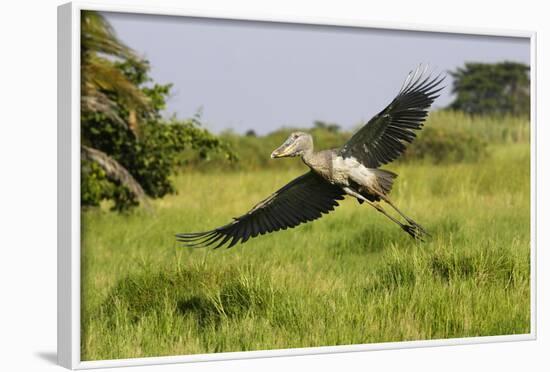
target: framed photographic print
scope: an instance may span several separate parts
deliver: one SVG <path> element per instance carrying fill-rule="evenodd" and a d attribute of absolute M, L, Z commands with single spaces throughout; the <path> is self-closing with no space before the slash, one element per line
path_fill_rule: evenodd
<path fill-rule="evenodd" d="M 535 93 L 535 32 L 455 29 L 392 25 L 359 21 L 202 13 L 173 9 L 102 5 L 73 2 L 58 8 L 58 354 L 60 365 L 75 369 L 509 341 L 535 339 Z"/>

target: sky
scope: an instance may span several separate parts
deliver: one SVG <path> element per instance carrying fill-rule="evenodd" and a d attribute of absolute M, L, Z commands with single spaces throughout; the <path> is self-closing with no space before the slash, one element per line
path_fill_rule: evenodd
<path fill-rule="evenodd" d="M 261 135 L 283 126 L 310 127 L 315 120 L 338 123 L 343 129 L 351 129 L 368 120 L 387 105 L 397 93 L 409 71 L 421 63 L 430 65 L 430 70 L 437 72 L 452 71 L 468 62 L 488 62 L 513 61 L 529 64 L 530 54 L 529 39 L 440 33 L 260 22 L 206 19 L 186 17 L 103 12 L 121 40 L 150 62 L 152 79 L 159 84 L 173 83 L 172 93 L 168 100 L 164 116 L 175 114 L 180 118 L 189 118 L 200 110 L 205 127 L 215 133 L 229 128 L 241 134 L 250 129 Z M 434 104 L 435 108 L 447 106 L 452 100 L 452 78 L 447 76 L 446 87 Z"/>

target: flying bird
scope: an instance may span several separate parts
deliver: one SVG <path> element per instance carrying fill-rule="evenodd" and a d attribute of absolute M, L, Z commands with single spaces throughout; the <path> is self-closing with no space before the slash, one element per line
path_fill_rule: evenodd
<path fill-rule="evenodd" d="M 309 167 L 310 171 L 298 177 L 253 207 L 250 211 L 227 224 L 209 231 L 194 233 L 182 233 L 176 235 L 177 240 L 187 246 L 201 247 L 208 246 L 221 247 L 225 245 L 229 248 L 240 242 L 243 243 L 254 237 L 268 233 L 295 227 L 300 224 L 315 220 L 332 211 L 345 196 L 355 197 L 360 204 L 366 203 L 387 217 L 412 237 L 421 240 L 428 234 L 424 228 L 399 210 L 389 197 L 395 179 L 398 174 L 379 168 L 398 158 L 405 150 L 407 144 L 412 142 L 416 136 L 415 131 L 420 130 L 428 114 L 428 110 L 443 88 L 441 84 L 445 77 L 426 75 L 426 68 L 419 67 L 409 73 L 397 95 L 390 104 L 356 132 L 341 148 L 314 152 L 313 139 L 310 134 L 302 132 L 293 132 L 284 143 L 272 152 L 271 158 L 298 157 Z M 382 206 L 382 202 L 386 203 L 403 218 L 403 222 L 388 213 Z"/>

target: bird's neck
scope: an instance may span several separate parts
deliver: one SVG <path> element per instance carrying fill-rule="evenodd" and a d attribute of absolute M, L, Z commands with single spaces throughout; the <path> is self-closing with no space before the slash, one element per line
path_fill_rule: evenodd
<path fill-rule="evenodd" d="M 312 148 L 305 150 L 303 154 L 301 156 L 302 161 L 311 168 L 314 162 L 315 156 L 316 155 Z"/>

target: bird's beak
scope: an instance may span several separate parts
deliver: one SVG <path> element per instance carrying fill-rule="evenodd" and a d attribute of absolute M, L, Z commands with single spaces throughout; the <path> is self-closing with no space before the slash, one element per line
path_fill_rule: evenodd
<path fill-rule="evenodd" d="M 285 144 L 283 144 L 283 145 L 276 149 L 271 153 L 271 157 L 272 159 L 285 157 L 290 156 L 291 156 L 293 152 L 292 150 L 292 146 L 289 146 Z"/>

